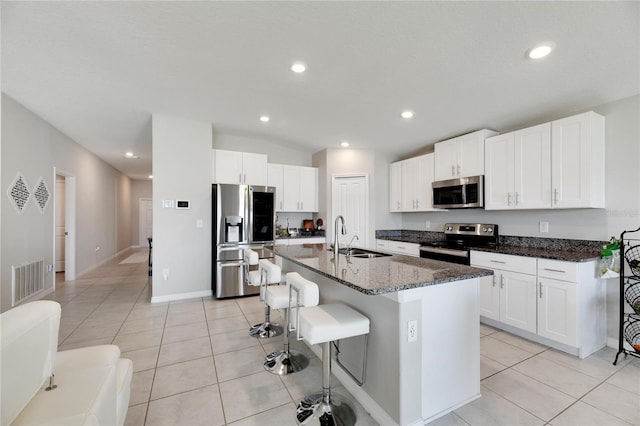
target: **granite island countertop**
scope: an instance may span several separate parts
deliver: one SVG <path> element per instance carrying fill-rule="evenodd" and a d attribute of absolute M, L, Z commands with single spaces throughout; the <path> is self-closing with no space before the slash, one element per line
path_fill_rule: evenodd
<path fill-rule="evenodd" d="M 364 258 L 348 257 L 340 253 L 336 259 L 332 251 L 327 251 L 327 244 L 305 244 L 293 246 L 274 246 L 272 250 L 276 255 L 327 277 L 342 284 L 368 295 L 376 295 L 410 289 L 491 275 L 494 273 L 489 270 L 446 262 L 400 255 L 395 255 L 373 258 Z"/>

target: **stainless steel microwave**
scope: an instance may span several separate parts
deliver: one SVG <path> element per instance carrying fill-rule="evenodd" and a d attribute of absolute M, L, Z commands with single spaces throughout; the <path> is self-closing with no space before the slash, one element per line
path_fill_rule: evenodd
<path fill-rule="evenodd" d="M 432 182 L 433 200 L 433 208 L 439 208 L 453 209 L 462 208 L 484 208 L 484 176 L 469 177 Z"/>

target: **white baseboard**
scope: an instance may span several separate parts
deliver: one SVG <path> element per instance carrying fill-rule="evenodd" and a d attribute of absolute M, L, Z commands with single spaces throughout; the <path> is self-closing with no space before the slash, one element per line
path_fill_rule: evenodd
<path fill-rule="evenodd" d="M 158 303 L 174 301 L 203 297 L 208 297 L 212 296 L 212 290 L 204 290 L 200 291 L 185 293 L 179 293 L 161 296 L 152 296 L 151 303 Z"/>
<path fill-rule="evenodd" d="M 121 250 L 105 259 L 83 271 L 79 272 L 76 271 L 76 279 L 80 278 L 83 274 L 86 274 L 103 265 L 110 261 L 114 260 L 117 257 L 129 251 L 131 251 L 133 246 L 130 246 L 126 248 Z"/>

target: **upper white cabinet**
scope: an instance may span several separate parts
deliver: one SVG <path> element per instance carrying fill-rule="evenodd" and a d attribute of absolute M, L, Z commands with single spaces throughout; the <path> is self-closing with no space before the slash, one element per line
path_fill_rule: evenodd
<path fill-rule="evenodd" d="M 214 149 L 212 153 L 213 165 L 213 183 L 227 184 L 267 185 L 267 155 L 252 153 Z"/>
<path fill-rule="evenodd" d="M 604 117 L 592 112 L 581 114 L 552 122 L 552 207 L 557 208 L 581 208 L 586 207 L 605 208 L 605 126 Z"/>
<path fill-rule="evenodd" d="M 390 211 L 395 212 L 402 211 L 406 212 L 415 211 L 429 211 L 434 210 L 432 206 L 432 189 L 431 185 L 434 180 L 434 154 L 431 153 L 390 164 Z"/>
<path fill-rule="evenodd" d="M 604 131 L 604 116 L 589 112 L 489 138 L 485 141 L 485 208 L 489 210 L 604 207 L 605 146 Z"/>
<path fill-rule="evenodd" d="M 277 164 L 268 164 L 268 185 L 276 187 L 276 211 L 295 212 L 314 212 L 318 211 L 318 168 Z"/>
<path fill-rule="evenodd" d="M 551 182 L 551 123 L 536 126 L 488 138 L 485 143 L 485 209 L 489 210 L 500 209 L 526 209 L 551 208 L 550 186 Z"/>
<path fill-rule="evenodd" d="M 389 190 L 389 212 L 402 212 L 402 162 L 396 162 L 390 164 L 389 179 L 390 177 Z"/>
<path fill-rule="evenodd" d="M 485 139 L 497 134 L 497 132 L 485 129 L 447 140 L 435 144 L 435 180 L 437 181 L 471 176 L 484 175 L 484 161 Z"/>

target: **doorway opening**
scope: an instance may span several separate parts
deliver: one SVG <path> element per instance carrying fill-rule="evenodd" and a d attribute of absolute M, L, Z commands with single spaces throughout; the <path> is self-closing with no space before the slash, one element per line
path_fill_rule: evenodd
<path fill-rule="evenodd" d="M 55 169 L 54 214 L 54 260 L 56 273 L 54 277 L 54 289 L 57 282 L 64 276 L 64 281 L 68 281 L 75 280 L 76 268 L 76 240 L 75 236 L 76 222 L 76 178 L 71 174 L 63 171 L 59 169 Z"/>

